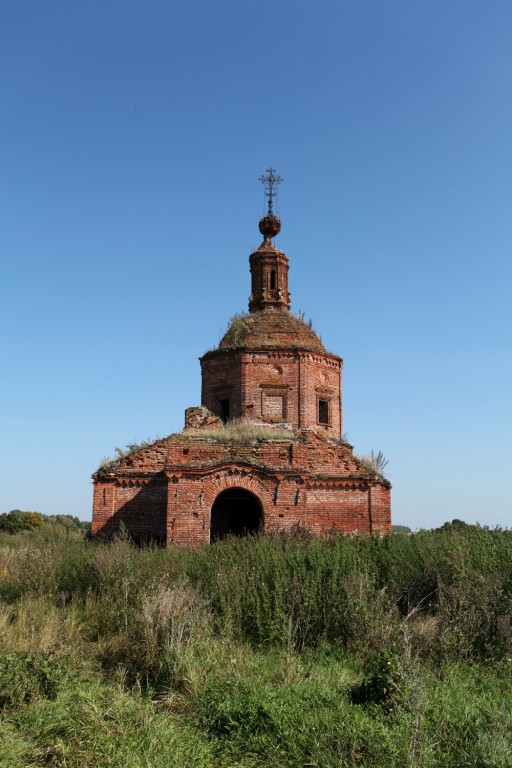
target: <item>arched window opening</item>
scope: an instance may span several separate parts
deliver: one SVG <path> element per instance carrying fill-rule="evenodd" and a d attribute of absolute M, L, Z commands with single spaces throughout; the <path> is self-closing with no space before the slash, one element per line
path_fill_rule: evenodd
<path fill-rule="evenodd" d="M 230 536 L 245 536 L 258 533 L 262 527 L 263 516 L 261 505 L 257 497 L 245 489 L 233 488 L 222 492 L 217 497 L 211 509 L 210 534 L 210 541 L 214 542 Z"/>
<path fill-rule="evenodd" d="M 275 290 L 276 286 L 276 272 L 275 270 L 271 270 L 270 275 L 270 288 L 271 290 Z"/>

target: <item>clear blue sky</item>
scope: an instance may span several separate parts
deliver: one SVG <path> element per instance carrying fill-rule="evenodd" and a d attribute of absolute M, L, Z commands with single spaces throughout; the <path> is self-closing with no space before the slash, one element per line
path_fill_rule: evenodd
<path fill-rule="evenodd" d="M 256 179 L 271 163 L 286 180 L 280 189 L 279 212 L 284 226 L 276 244 L 289 255 L 293 309 L 311 317 L 326 346 L 344 358 L 344 416 L 346 433 L 359 454 L 381 449 L 389 460 L 394 522 L 416 527 L 432 527 L 456 517 L 489 525 L 512 526 L 511 458 L 512 108 L 512 5 L 510 0 L 433 0 L 273 0 L 190 0 L 181 3 L 161 0 L 5 0 L 0 10 L 0 235 L 1 286 L 0 513 L 15 508 L 91 517 L 92 474 L 101 458 L 129 442 L 181 430 L 185 406 L 200 404 L 199 355 L 216 343 L 231 314 L 246 309 L 249 290 L 248 255 L 261 239 L 256 226 L 263 209 L 263 189 Z"/>

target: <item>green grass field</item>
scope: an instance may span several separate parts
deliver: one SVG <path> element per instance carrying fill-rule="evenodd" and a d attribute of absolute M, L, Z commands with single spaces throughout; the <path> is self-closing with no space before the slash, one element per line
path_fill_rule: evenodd
<path fill-rule="evenodd" d="M 289 537 L 234 539 L 191 552 L 136 547 L 124 539 L 108 544 L 88 542 L 83 531 L 59 524 L 44 524 L 33 530 L 0 535 L 0 767 L 5 768 L 50 765 L 64 768 L 263 767 L 289 768 L 357 766 L 398 767 L 511 768 L 512 758 L 512 532 L 449 524 L 440 530 L 375 538 L 334 537 L 319 541 L 300 531 Z"/>

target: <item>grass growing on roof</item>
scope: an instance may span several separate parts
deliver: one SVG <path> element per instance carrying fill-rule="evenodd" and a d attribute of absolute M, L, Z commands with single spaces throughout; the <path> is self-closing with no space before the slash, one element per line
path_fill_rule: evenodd
<path fill-rule="evenodd" d="M 289 440 L 294 439 L 294 432 L 290 429 L 284 427 L 274 426 L 259 422 L 242 419 L 232 419 L 224 425 L 220 427 L 212 429 L 187 430 L 184 434 L 190 436 L 209 438 L 213 438 L 220 442 L 248 442 L 256 440 Z"/>

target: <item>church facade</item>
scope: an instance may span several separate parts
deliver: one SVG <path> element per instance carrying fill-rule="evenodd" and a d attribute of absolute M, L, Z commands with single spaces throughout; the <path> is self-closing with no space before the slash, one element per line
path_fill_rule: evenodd
<path fill-rule="evenodd" d="M 342 402 L 342 358 L 329 353 L 311 327 L 291 313 L 288 285 L 289 260 L 272 242 L 282 226 L 272 210 L 272 172 L 269 168 L 269 212 L 258 223 L 264 241 L 250 256 L 251 286 L 248 315 L 235 316 L 217 348 L 201 357 L 202 385 L 201 406 L 186 409 L 184 430 L 102 466 L 93 476 L 94 488 L 92 534 L 110 536 L 124 527 L 135 540 L 156 540 L 168 546 L 197 546 L 232 535 L 306 528 L 320 535 L 333 530 L 350 533 L 388 533 L 391 529 L 390 484 L 378 471 L 354 455 L 352 446 L 343 441 Z"/>

